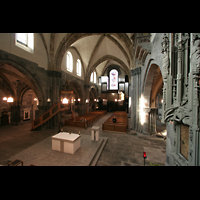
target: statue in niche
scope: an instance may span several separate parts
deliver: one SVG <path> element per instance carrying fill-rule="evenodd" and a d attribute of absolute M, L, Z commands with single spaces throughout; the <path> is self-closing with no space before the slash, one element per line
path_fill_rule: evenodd
<path fill-rule="evenodd" d="M 200 72 L 200 33 L 196 33 L 194 34 L 193 35 L 193 44 L 191 58 L 192 73 L 195 74 L 199 74 Z"/>

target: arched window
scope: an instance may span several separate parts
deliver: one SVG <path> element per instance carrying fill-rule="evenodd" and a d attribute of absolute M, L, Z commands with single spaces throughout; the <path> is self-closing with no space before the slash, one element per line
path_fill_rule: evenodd
<path fill-rule="evenodd" d="M 34 47 L 34 33 L 15 33 L 15 45 L 23 49 L 24 50 L 29 51 L 27 52 L 33 53 Z"/>
<path fill-rule="evenodd" d="M 116 69 L 112 69 L 109 74 L 110 88 L 110 90 L 118 90 L 118 71 Z"/>
<path fill-rule="evenodd" d="M 81 61 L 78 59 L 76 63 L 76 72 L 78 76 L 81 76 Z"/>
<path fill-rule="evenodd" d="M 94 73 L 95 72 L 93 72 L 90 77 L 90 82 L 93 82 L 94 78 L 93 80 Z"/>
<path fill-rule="evenodd" d="M 97 83 L 96 74 L 95 70 L 94 73 L 93 71 L 90 77 L 90 82 L 92 82 Z"/>
<path fill-rule="evenodd" d="M 67 70 L 71 72 L 73 71 L 73 57 L 71 53 L 71 52 L 68 51 L 67 54 L 67 61 L 66 62 L 67 66 Z"/>
<path fill-rule="evenodd" d="M 93 78 L 95 84 L 96 82 L 96 72 L 92 72 L 94 73 L 94 80 Z"/>

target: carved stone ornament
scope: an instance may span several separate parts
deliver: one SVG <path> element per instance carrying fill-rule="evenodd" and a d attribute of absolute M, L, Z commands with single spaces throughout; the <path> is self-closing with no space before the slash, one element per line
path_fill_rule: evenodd
<path fill-rule="evenodd" d="M 169 57 L 168 53 L 169 45 L 169 40 L 166 34 L 164 34 L 163 41 L 161 44 L 162 44 L 162 52 L 164 55 L 162 61 L 162 68 L 163 78 L 164 80 L 167 79 L 168 74 L 169 62 Z"/>
<path fill-rule="evenodd" d="M 190 69 L 192 73 L 190 77 L 191 77 L 189 82 L 190 83 L 185 86 L 191 89 L 194 88 L 193 90 L 192 99 L 192 107 L 196 106 L 196 109 L 198 109 L 199 102 L 199 98 L 198 93 L 199 95 L 199 89 L 198 84 L 200 72 L 200 33 L 197 33 L 193 34 L 193 44 L 191 48 L 191 69 Z M 181 100 L 180 105 L 177 105 L 175 100 L 171 107 L 165 110 L 164 111 L 164 120 L 167 121 L 171 120 L 191 126 L 195 125 L 194 124 L 194 121 L 196 114 L 188 102 L 188 89 L 186 89 L 184 96 Z M 189 40 L 190 36 L 187 32 L 182 34 L 176 34 L 176 36 L 180 36 L 181 38 L 176 37 L 178 48 L 181 52 L 185 50 L 183 44 L 184 44 Z M 163 64 L 163 68 L 165 67 Z M 173 97 L 174 99 L 174 94 Z"/>
<path fill-rule="evenodd" d="M 131 71 L 131 76 L 134 76 L 142 74 L 141 73 L 141 67 L 137 67 L 139 68 L 136 68 L 132 70 Z"/>
<path fill-rule="evenodd" d="M 188 40 L 190 38 L 188 33 L 185 33 L 182 37 L 182 44 L 184 45 Z"/>
<path fill-rule="evenodd" d="M 192 124 L 192 113 L 186 108 L 188 107 L 182 106 L 175 106 L 177 107 L 172 107 L 166 110 L 165 113 L 165 121 L 168 121 L 172 120 L 180 123 L 182 122 L 184 124 L 191 126 Z"/>
<path fill-rule="evenodd" d="M 192 37 L 193 40 L 193 44 L 195 40 L 200 39 L 200 33 L 193 33 L 193 39 Z"/>
<path fill-rule="evenodd" d="M 194 33 L 193 36 L 193 42 L 192 53 L 191 57 L 192 71 L 193 74 L 196 75 L 200 74 L 200 33 Z"/>
<path fill-rule="evenodd" d="M 61 90 L 64 91 L 72 91 L 72 89 L 69 84 L 69 81 L 67 81 L 66 80 L 65 85 L 63 85 Z"/>
<path fill-rule="evenodd" d="M 168 52 L 169 46 L 169 40 L 167 35 L 166 34 L 165 32 L 163 39 L 163 42 L 161 43 L 162 47 L 162 49 L 161 53 Z"/>

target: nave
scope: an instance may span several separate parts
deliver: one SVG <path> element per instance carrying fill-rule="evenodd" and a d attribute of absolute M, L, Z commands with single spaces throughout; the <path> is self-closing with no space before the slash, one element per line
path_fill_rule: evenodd
<path fill-rule="evenodd" d="M 103 131 L 100 128 L 100 137 L 107 137 L 108 139 L 100 156 L 95 166 L 144 166 L 143 151 L 147 152 L 146 166 L 150 165 L 150 162 L 154 164 L 165 165 L 166 142 L 163 138 L 159 138 L 154 136 L 144 135 L 134 132 L 128 132 L 128 134 Z M 34 132 L 30 130 L 30 122 L 22 125 L 16 126 L 14 130 L 11 125 L 1 126 L 0 129 L 0 165 L 7 166 L 9 161 L 16 156 L 21 155 L 29 157 L 31 156 L 27 153 L 33 154 L 34 146 L 38 147 L 46 141 L 53 135 L 57 132 L 57 127 L 49 129 L 34 131 Z M 78 127 L 66 126 L 62 128 L 67 132 L 70 131 L 76 133 L 79 131 L 85 136 L 90 136 L 91 132 L 91 127 L 81 129 Z M 102 123 L 107 119 L 114 113 L 107 113 L 93 125 L 102 126 Z M 26 162 L 26 158 L 24 161 L 24 166 L 29 165 L 31 162 Z M 71 160 L 66 166 L 75 165 Z M 36 160 L 32 160 L 31 163 L 37 166 Z M 63 162 L 57 160 L 57 165 L 60 166 Z M 38 155 L 38 161 L 40 156 L 45 156 L 41 154 L 42 155 Z M 52 160 L 52 163 L 56 162 Z M 21 157 L 16 157 L 19 159 Z M 45 165 L 45 162 L 42 164 Z"/>

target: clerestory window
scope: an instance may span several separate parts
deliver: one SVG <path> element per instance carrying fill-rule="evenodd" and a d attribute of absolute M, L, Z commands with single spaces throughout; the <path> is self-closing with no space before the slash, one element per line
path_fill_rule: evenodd
<path fill-rule="evenodd" d="M 66 62 L 67 66 L 67 70 L 71 72 L 73 71 L 73 57 L 71 53 L 71 52 L 68 51 L 67 54 L 67 64 Z"/>
<path fill-rule="evenodd" d="M 93 72 L 92 73 L 90 77 L 90 82 L 92 82 L 96 83 L 97 81 L 96 76 L 96 72 L 95 71 Z"/>
<path fill-rule="evenodd" d="M 81 62 L 78 58 L 76 64 L 76 71 L 78 76 L 81 76 Z"/>
<path fill-rule="evenodd" d="M 33 53 L 34 47 L 34 33 L 15 33 L 15 45 L 22 49 L 27 51 L 31 53 Z"/>

